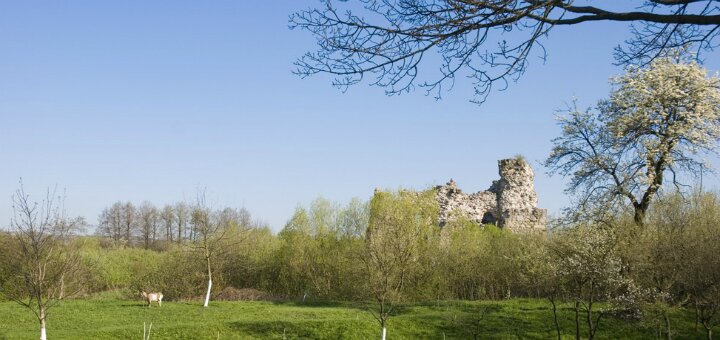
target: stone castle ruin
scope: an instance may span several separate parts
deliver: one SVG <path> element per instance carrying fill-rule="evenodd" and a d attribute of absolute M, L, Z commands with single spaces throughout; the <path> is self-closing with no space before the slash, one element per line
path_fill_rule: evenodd
<path fill-rule="evenodd" d="M 545 230 L 547 225 L 547 210 L 537 208 L 537 195 L 534 189 L 534 172 L 528 163 L 520 158 L 498 160 L 500 180 L 494 180 L 488 190 L 470 194 L 466 194 L 460 190 L 452 179 L 445 185 L 435 186 L 436 198 L 440 206 L 440 226 L 444 225 L 455 216 L 461 214 L 475 222 L 483 224 L 492 224 L 514 231 L 532 231 Z"/>

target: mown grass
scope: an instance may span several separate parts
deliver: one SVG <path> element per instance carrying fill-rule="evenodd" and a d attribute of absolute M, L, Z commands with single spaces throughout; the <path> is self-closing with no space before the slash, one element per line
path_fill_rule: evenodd
<path fill-rule="evenodd" d="M 363 305 L 348 303 L 318 303 L 312 304 L 260 302 L 213 302 L 209 308 L 203 308 L 199 302 L 165 302 L 162 307 L 147 308 L 141 301 L 103 299 L 67 300 L 51 310 L 48 322 L 48 338 L 53 339 L 142 339 L 143 323 L 152 323 L 152 339 L 379 339 L 379 325 Z M 515 299 L 507 301 L 462 302 L 449 301 L 430 304 L 409 305 L 399 308 L 388 323 L 388 339 L 395 339 L 542 339 L 555 338 L 555 330 L 549 304 L 542 300 Z M 37 323 L 31 312 L 11 302 L 0 302 L 0 339 L 36 339 L 39 335 Z M 658 334 L 644 323 L 605 317 L 598 333 L 599 339 L 655 339 Z M 676 339 L 704 338 L 702 328 L 695 330 L 693 314 L 687 310 L 673 316 Z M 570 305 L 562 305 L 560 320 L 564 338 L 574 338 L 574 320 Z"/>

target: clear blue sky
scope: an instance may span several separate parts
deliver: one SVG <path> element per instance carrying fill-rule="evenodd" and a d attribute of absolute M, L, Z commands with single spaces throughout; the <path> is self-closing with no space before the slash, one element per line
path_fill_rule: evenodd
<path fill-rule="evenodd" d="M 297 205 L 305 205 L 318 196 L 344 203 L 353 197 L 369 198 L 375 187 L 394 188 L 403 187 L 424 188 L 454 178 L 465 191 L 485 190 L 497 176 L 497 160 L 523 153 L 534 165 L 540 205 L 555 213 L 568 202 L 562 191 L 566 180 L 548 177 L 540 164 L 551 148 L 551 139 L 560 133 L 554 121 L 554 112 L 576 97 L 586 106 L 607 95 L 607 78 L 622 71 L 612 65 L 612 48 L 626 38 L 626 24 L 592 24 L 554 30 L 546 43 L 549 61 L 534 60 L 525 77 L 504 92 L 494 92 L 482 107 L 468 102 L 473 92 L 469 82 L 461 82 L 439 102 L 419 91 L 396 97 L 386 97 L 381 89 L 362 84 L 342 93 L 331 86 L 329 77 L 319 76 L 302 80 L 291 74 L 293 60 L 315 45 L 308 33 L 287 29 L 288 14 L 319 3 L 315 1 L 257 1 L 3 1 L 0 6 L 0 225 L 6 225 L 11 215 L 10 199 L 21 176 L 29 192 L 37 196 L 49 185 L 67 189 L 67 211 L 95 222 L 101 210 L 116 201 L 152 202 L 159 206 L 194 197 L 198 187 L 206 187 L 210 198 L 219 206 L 244 207 L 279 231 Z M 718 70 L 718 53 L 709 54 L 707 68 Z"/>

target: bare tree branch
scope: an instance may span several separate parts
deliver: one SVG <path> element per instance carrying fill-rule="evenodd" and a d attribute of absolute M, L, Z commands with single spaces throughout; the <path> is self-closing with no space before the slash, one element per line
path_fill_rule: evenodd
<path fill-rule="evenodd" d="M 642 2 L 635 11 L 622 12 L 595 6 L 576 6 L 572 0 L 441 0 L 356 0 L 353 5 L 340 5 L 343 1 L 323 0 L 320 7 L 298 12 L 290 16 L 290 27 L 308 31 L 316 38 L 318 50 L 306 54 L 297 60 L 295 73 L 302 78 L 320 73 L 334 76 L 333 85 L 343 90 L 370 77 L 369 84 L 385 88 L 388 95 L 406 93 L 418 87 L 440 99 L 442 92 L 452 88 L 458 75 L 469 77 L 474 84 L 474 102 L 482 103 L 498 82 L 503 90 L 510 81 L 516 81 L 526 70 L 533 54 L 545 60 L 546 53 L 543 42 L 553 27 L 600 21 L 631 22 L 634 38 L 615 50 L 618 63 L 646 63 L 670 49 L 691 45 L 696 46 L 695 53 L 713 49 L 720 25 L 720 11 L 717 0 L 661 0 Z M 438 73 L 421 75 L 420 70 L 439 62 Z"/>

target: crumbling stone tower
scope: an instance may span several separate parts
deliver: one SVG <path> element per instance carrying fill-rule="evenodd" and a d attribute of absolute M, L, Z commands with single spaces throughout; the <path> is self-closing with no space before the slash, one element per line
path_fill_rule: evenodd
<path fill-rule="evenodd" d="M 545 230 L 547 226 L 547 209 L 537 209 L 537 195 L 534 189 L 534 172 L 528 163 L 520 158 L 498 160 L 500 180 L 494 180 L 488 190 L 470 194 L 463 193 L 452 179 L 445 185 L 435 186 L 436 197 L 440 206 L 440 226 L 444 225 L 457 214 L 461 214 L 478 223 L 484 224 L 493 223 L 500 227 L 515 231 L 522 231 Z"/>

